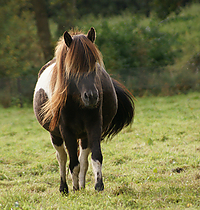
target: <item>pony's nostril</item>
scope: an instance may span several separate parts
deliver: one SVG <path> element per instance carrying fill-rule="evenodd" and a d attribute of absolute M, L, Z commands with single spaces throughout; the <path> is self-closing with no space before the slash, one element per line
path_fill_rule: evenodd
<path fill-rule="evenodd" d="M 98 98 L 98 94 L 96 92 L 93 96 L 96 101 Z"/>
<path fill-rule="evenodd" d="M 84 96 L 84 98 L 87 100 L 89 100 L 89 96 L 85 91 Z"/>
<path fill-rule="evenodd" d="M 92 100 L 94 97 L 94 95 L 92 91 L 89 91 L 84 93 L 84 98 L 87 100 Z"/>
<path fill-rule="evenodd" d="M 94 91 L 89 90 L 89 91 L 84 92 L 83 97 L 82 96 L 83 102 L 84 102 L 86 106 L 93 106 L 97 104 L 98 100 L 98 93 Z"/>

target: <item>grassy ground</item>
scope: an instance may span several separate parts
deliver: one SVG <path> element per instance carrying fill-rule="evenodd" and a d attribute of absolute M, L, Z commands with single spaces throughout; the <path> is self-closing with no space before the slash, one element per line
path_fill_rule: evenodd
<path fill-rule="evenodd" d="M 94 180 L 91 165 L 88 170 L 86 189 L 78 192 L 72 192 L 72 185 L 70 176 L 68 181 L 70 192 L 69 196 L 64 197 L 59 194 L 59 177 L 58 164 L 55 156 L 55 152 L 51 144 L 48 133 L 43 130 L 37 122 L 31 108 L 18 109 L 20 108 L 0 109 L 0 209 L 135 209 L 196 209 L 200 208 L 200 132 L 199 128 L 200 122 L 200 93 L 189 93 L 191 94 L 168 97 L 154 97 L 138 98 L 136 105 L 136 112 L 135 121 L 132 127 L 126 129 L 117 136 L 111 141 L 101 143 L 104 157 L 103 172 L 105 191 L 98 193 L 94 191 Z"/>

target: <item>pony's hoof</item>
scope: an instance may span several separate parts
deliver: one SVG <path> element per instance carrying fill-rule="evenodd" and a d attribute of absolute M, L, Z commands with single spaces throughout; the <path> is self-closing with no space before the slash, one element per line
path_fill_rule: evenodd
<path fill-rule="evenodd" d="M 61 194 L 66 196 L 67 194 L 68 196 L 69 191 L 68 190 L 68 186 L 66 185 L 62 185 L 64 186 L 60 186 L 60 192 Z"/>
<path fill-rule="evenodd" d="M 73 186 L 73 190 L 74 192 L 79 190 L 79 187 L 77 187 Z"/>
<path fill-rule="evenodd" d="M 104 185 L 102 181 L 103 180 L 99 181 L 99 182 L 95 184 L 95 190 L 99 191 L 103 191 L 104 189 Z"/>

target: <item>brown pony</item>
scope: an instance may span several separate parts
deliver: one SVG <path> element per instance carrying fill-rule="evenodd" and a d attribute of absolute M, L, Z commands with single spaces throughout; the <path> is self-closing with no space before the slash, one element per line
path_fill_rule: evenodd
<path fill-rule="evenodd" d="M 104 66 L 101 54 L 94 43 L 95 39 L 95 31 L 92 27 L 86 35 L 76 33 L 71 35 L 66 31 L 58 43 L 55 52 L 55 58 L 42 67 L 39 73 L 38 80 L 35 88 L 34 97 L 34 111 L 38 121 L 50 134 L 53 146 L 56 150 L 57 158 L 59 164 L 61 180 L 60 187 L 60 192 L 64 193 L 68 193 L 68 187 L 66 181 L 66 165 L 67 157 L 66 148 L 70 159 L 69 166 L 72 178 L 73 186 L 74 191 L 85 187 L 85 178 L 88 167 L 88 156 L 91 151 L 91 158 L 95 179 L 95 189 L 99 191 L 104 189 L 101 169 L 103 158 L 100 143 L 105 137 L 110 137 L 121 131 L 123 127 L 127 126 L 132 122 L 134 115 L 134 107 L 133 98 L 129 91 L 118 82 L 110 77 L 104 68 Z M 79 157 L 78 154 L 78 145 L 79 147 Z"/>

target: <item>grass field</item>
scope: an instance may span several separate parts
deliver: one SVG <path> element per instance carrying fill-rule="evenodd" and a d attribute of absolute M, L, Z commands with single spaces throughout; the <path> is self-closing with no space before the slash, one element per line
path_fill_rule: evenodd
<path fill-rule="evenodd" d="M 61 196 L 59 192 L 59 184 L 60 180 L 59 175 L 58 164 L 55 155 L 55 151 L 52 146 L 50 141 L 49 134 L 40 127 L 35 118 L 31 107 L 20 109 L 18 108 L 0 109 L 0 209 L 118 209 L 200 209 L 200 93 L 195 92 L 187 95 L 182 95 L 167 97 L 149 97 L 139 98 L 136 102 L 136 112 L 134 124 L 122 132 L 111 141 L 102 142 L 102 149 L 104 157 L 103 172 L 105 190 L 99 193 L 94 191 L 94 176 L 90 165 L 87 177 L 86 189 L 73 193 L 70 175 L 68 175 L 68 182 L 70 193 L 67 197 Z"/>

